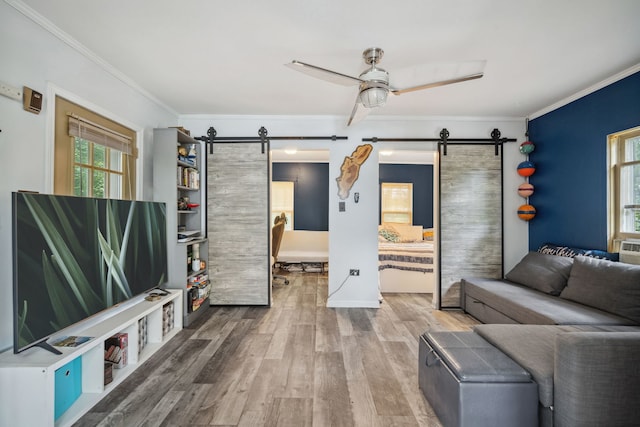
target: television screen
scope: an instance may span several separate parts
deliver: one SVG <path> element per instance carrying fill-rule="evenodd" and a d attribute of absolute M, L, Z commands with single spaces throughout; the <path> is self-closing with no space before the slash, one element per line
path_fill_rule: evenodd
<path fill-rule="evenodd" d="M 165 203 L 107 199 L 100 199 L 28 193 L 13 193 L 14 335 L 14 353 L 45 341 L 52 334 L 77 322 L 166 282 L 167 272 L 166 207 Z"/>

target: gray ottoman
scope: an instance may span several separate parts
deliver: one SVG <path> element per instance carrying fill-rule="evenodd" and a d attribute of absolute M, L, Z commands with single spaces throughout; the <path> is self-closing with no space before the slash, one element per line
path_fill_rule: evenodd
<path fill-rule="evenodd" d="M 444 426 L 461 426 L 486 427 L 505 426 L 534 427 L 538 425 L 538 399 L 537 384 L 532 381 L 530 374 L 499 350 L 473 332 L 426 332 L 421 336 L 419 350 L 419 385 L 421 390 Z"/>

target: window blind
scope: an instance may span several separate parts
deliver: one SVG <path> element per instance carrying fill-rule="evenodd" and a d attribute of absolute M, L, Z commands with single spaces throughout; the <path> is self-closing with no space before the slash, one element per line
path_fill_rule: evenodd
<path fill-rule="evenodd" d="M 272 211 L 292 212 L 293 210 L 294 182 L 277 181 L 273 181 L 272 184 Z"/>
<path fill-rule="evenodd" d="M 412 199 L 413 191 L 413 183 L 381 183 L 381 218 L 382 222 L 392 222 L 412 224 L 412 217 L 413 203 Z"/>
<path fill-rule="evenodd" d="M 133 148 L 132 139 L 128 136 L 124 135 L 83 118 L 73 115 L 68 115 L 68 131 L 69 135 L 87 140 L 122 152 L 130 156 L 135 155 Z"/>

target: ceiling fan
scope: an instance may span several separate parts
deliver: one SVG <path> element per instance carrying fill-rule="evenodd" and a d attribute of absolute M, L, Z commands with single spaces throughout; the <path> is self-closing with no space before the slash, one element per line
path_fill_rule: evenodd
<path fill-rule="evenodd" d="M 405 88 L 396 88 L 389 85 L 389 73 L 383 69 L 377 66 L 384 54 L 383 50 L 376 47 L 365 49 L 362 55 L 364 60 L 370 67 L 357 77 L 351 76 L 295 60 L 285 65 L 293 69 L 321 79 L 346 86 L 359 85 L 358 94 L 350 117 L 347 126 L 362 120 L 374 108 L 382 106 L 386 103 L 388 93 L 395 95 L 466 81 L 480 78 L 484 76 L 482 72 L 466 75 L 460 77 L 423 84 Z"/>

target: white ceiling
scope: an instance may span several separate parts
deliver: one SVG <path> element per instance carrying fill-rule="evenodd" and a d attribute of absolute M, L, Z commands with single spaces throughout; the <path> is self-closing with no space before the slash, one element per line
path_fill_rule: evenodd
<path fill-rule="evenodd" d="M 441 64 L 456 61 L 486 60 L 483 79 L 392 97 L 384 108 L 373 111 L 372 115 L 399 116 L 465 116 L 526 117 L 614 75 L 640 63 L 640 0 L 395 0 L 233 0 L 121 0 L 99 1 L 5 0 L 23 9 L 34 11 L 94 53 L 135 85 L 179 114 L 280 115 L 335 115 L 349 117 L 358 88 L 332 84 L 294 71 L 282 65 L 295 59 L 356 76 L 367 67 L 360 56 L 365 47 L 383 47 L 385 54 L 380 65 L 391 73 L 391 84 L 408 67 L 420 64 Z M 424 71 L 414 82 L 425 83 L 438 75 Z"/>

